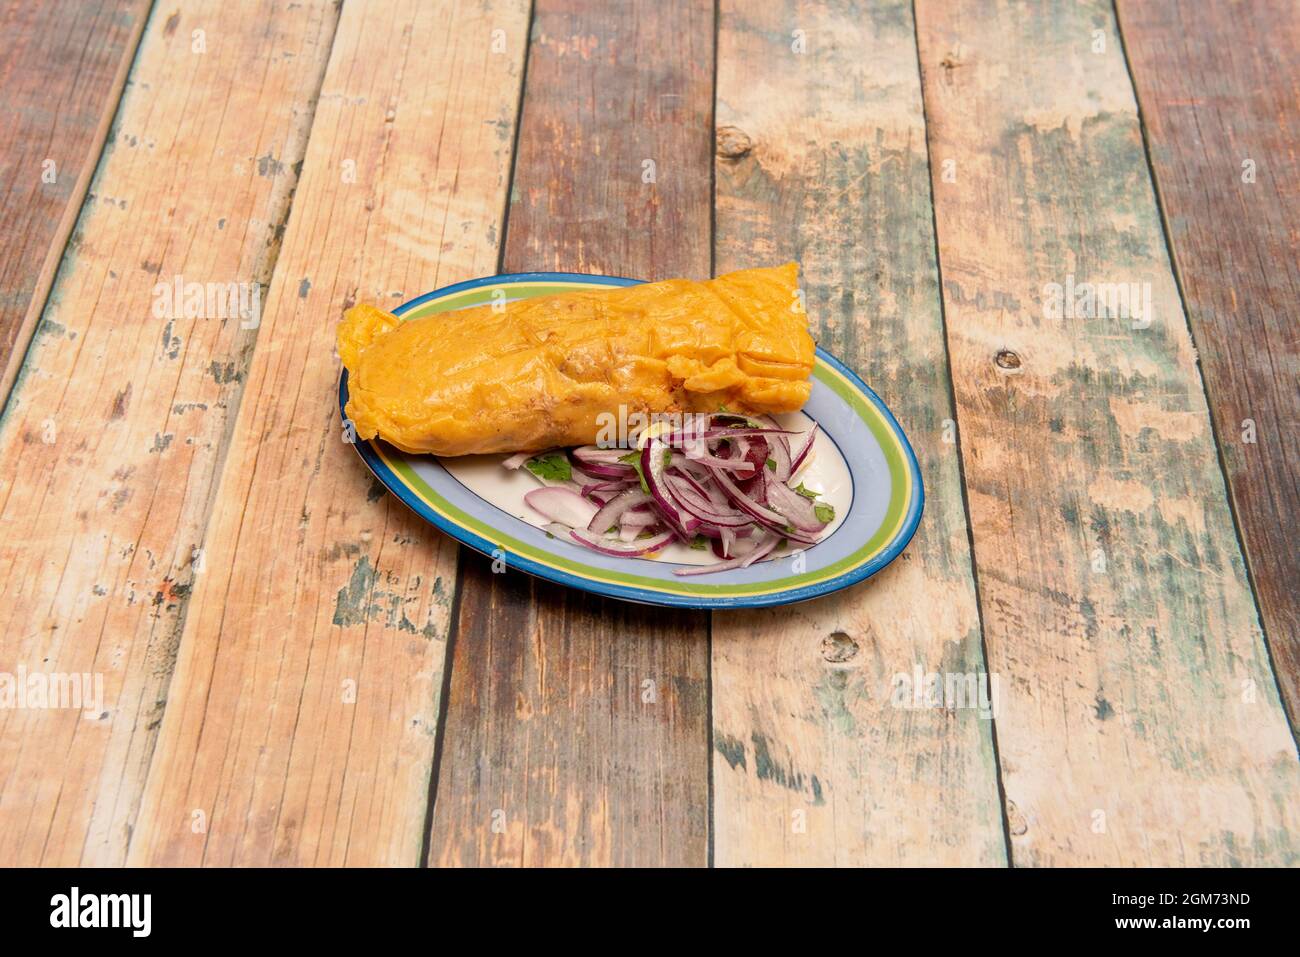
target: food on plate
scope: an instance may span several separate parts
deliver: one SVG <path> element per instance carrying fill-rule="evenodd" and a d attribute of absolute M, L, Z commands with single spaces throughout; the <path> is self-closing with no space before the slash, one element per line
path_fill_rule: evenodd
<path fill-rule="evenodd" d="M 771 418 L 725 413 L 689 415 L 675 429 L 642 431 L 639 449 L 603 448 L 591 445 L 569 450 L 552 449 L 539 454 L 520 453 L 502 462 L 507 469 L 528 468 L 545 486 L 525 494 L 525 502 L 551 522 L 546 527 L 551 534 L 602 553 L 622 557 L 650 557 L 677 540 L 696 548 L 711 548 L 720 561 L 709 565 L 690 565 L 673 570 L 681 577 L 743 568 L 772 557 L 783 546 L 805 547 L 817 543 L 834 517 L 834 509 L 799 480 L 813 448 L 817 426 L 800 433 L 784 429 Z"/>
<path fill-rule="evenodd" d="M 442 313 L 405 322 L 370 305 L 350 308 L 338 330 L 338 352 L 349 374 L 346 413 L 360 439 L 380 438 L 404 451 L 449 456 L 498 452 L 533 452 L 551 448 L 596 444 L 611 415 L 713 412 L 723 409 L 750 415 L 797 411 L 808 401 L 815 349 L 799 299 L 797 265 L 742 270 L 707 281 L 677 279 L 639 285 L 580 291 Z"/>

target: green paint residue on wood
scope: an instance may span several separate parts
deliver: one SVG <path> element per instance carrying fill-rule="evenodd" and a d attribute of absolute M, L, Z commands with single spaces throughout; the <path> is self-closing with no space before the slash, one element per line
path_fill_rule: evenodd
<path fill-rule="evenodd" d="M 754 731 L 750 738 L 754 748 L 755 774 L 759 780 L 769 781 L 794 792 L 807 793 L 812 804 L 819 805 L 824 804 L 824 796 L 821 783 L 816 775 L 808 775 L 781 764 L 773 759 L 766 736 Z"/>
<path fill-rule="evenodd" d="M 833 669 L 826 672 L 821 681 L 813 690 L 827 728 L 847 736 L 856 736 L 857 728 L 850 703 L 864 694 L 860 678 L 853 680 L 852 672 L 844 669 Z"/>
<path fill-rule="evenodd" d="M 338 590 L 332 622 L 335 626 L 350 627 L 376 623 L 386 628 L 417 635 L 429 640 L 441 640 L 444 636 L 444 628 L 437 624 L 432 615 L 421 626 L 408 615 L 409 606 L 419 604 L 423 596 L 417 579 L 407 589 L 391 590 L 390 578 L 381 579 L 369 556 L 364 554 L 355 564 L 347 585 Z M 439 599 L 440 582 L 436 582 L 433 591 L 434 602 L 437 607 L 446 607 L 446 602 Z"/>
<path fill-rule="evenodd" d="M 715 750 L 722 755 L 732 770 L 740 769 L 747 770 L 745 746 L 741 740 L 727 735 L 720 735 L 715 742 Z"/>

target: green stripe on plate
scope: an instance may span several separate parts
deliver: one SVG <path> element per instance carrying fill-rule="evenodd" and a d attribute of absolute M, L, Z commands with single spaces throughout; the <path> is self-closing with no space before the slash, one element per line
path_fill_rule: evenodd
<path fill-rule="evenodd" d="M 571 291 L 577 289 L 607 288 L 594 286 L 589 283 L 548 283 L 535 284 L 521 283 L 503 284 L 499 286 L 489 286 L 468 290 L 422 304 L 399 318 L 404 321 L 491 303 L 494 293 L 499 290 L 510 290 L 510 299 L 525 299 Z"/>

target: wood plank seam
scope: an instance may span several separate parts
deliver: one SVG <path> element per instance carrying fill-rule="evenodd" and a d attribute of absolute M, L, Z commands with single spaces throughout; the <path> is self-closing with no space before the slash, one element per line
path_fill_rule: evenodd
<path fill-rule="evenodd" d="M 271 223 L 271 241 L 255 265 L 252 275 L 259 286 L 264 301 L 274 277 L 282 245 L 282 237 L 291 216 L 297 185 L 296 175 Z M 210 484 L 204 510 L 205 519 L 200 536 L 201 544 L 220 492 L 221 478 L 237 424 L 243 389 L 239 388 L 229 406 L 214 459 L 213 473 L 217 479 Z M 320 57 L 308 105 L 302 141 L 296 152 L 299 158 L 294 165 L 298 173 L 309 146 L 316 108 L 337 33 L 338 17 L 343 0 L 336 0 L 324 55 Z M 191 590 L 179 602 L 172 630 L 174 643 L 179 646 L 190 607 Z M 259 325 L 247 339 L 241 352 L 242 364 L 237 375 L 245 380 L 261 329 Z M 128 829 L 123 858 L 129 859 L 132 839 L 137 830 L 134 825 Z M 169 671 L 162 693 L 164 703 L 170 693 L 170 679 L 173 671 Z M 144 771 L 147 782 L 154 754 L 151 747 Z M 159 727 L 166 714 L 165 704 L 154 725 Z M 243 226 L 246 236 L 250 225 L 246 222 Z M 174 653 L 171 662 L 173 669 L 177 658 Z M 230 105 L 228 97 L 222 112 Z"/>
<path fill-rule="evenodd" d="M 13 339 L 4 355 L 3 367 L 0 371 L 0 422 L 4 417 L 4 412 L 53 287 L 58 269 L 64 258 L 98 167 L 105 143 L 116 121 L 126 83 L 138 54 L 140 42 L 153 10 L 153 0 L 145 0 L 144 9 L 139 10 L 132 30 L 126 41 L 116 72 L 107 90 L 99 124 L 87 145 L 86 156 L 39 269 L 31 297 Z M 77 79 L 81 77 L 81 65 L 79 61 Z"/>
<path fill-rule="evenodd" d="M 478 555 L 465 555 L 458 629 L 429 855 L 430 865 L 501 863 L 703 863 L 707 859 L 704 703 L 704 616 L 606 601 L 514 574 L 493 575 Z M 683 2 L 598 8 L 569 0 L 534 4 L 512 200 L 502 270 L 559 269 L 659 278 L 682 274 L 699 275 L 708 268 L 707 105 L 713 93 L 704 75 L 713 4 Z M 662 699 L 647 706 L 629 684 L 631 677 L 656 679 Z M 658 160 L 658 180 L 641 180 L 645 156 Z M 653 768 L 644 764 L 647 753 L 663 756 Z"/>
<path fill-rule="evenodd" d="M 445 731 L 448 715 L 452 674 L 455 658 L 455 648 L 460 629 L 460 609 L 463 593 L 462 582 L 467 551 L 466 546 L 458 546 L 454 593 L 451 605 L 444 667 L 441 683 L 433 759 L 426 805 L 424 829 L 417 868 L 428 868 L 432 845 L 435 808 L 439 787 L 445 741 Z M 532 44 L 526 39 L 520 71 L 521 76 L 514 116 L 514 131 L 506 180 L 508 187 L 503 194 L 503 206 L 500 218 L 502 236 L 508 236 L 510 212 L 512 206 L 510 186 L 514 183 L 524 103 L 524 92 L 527 88 L 529 60 Z M 524 37 L 532 38 L 536 5 L 535 0 L 529 0 Z M 506 247 L 504 241 L 498 250 L 496 273 L 503 274 Z"/>
<path fill-rule="evenodd" d="M 1204 368 L 1204 344 L 1198 333 L 1186 291 L 1183 265 L 1171 236 L 1168 210 L 1156 165 L 1152 157 L 1150 134 L 1135 76 L 1117 0 L 1112 0 L 1116 26 L 1127 72 L 1134 96 L 1147 166 L 1159 215 L 1164 243 L 1189 335 L 1196 347 L 1196 369 L 1209 409 L 1217 407 Z M 1279 697 L 1287 714 L 1294 743 L 1300 756 L 1300 714 L 1296 710 L 1297 692 L 1285 684 L 1274 647 L 1275 643 L 1286 640 L 1284 636 L 1273 634 L 1261 600 L 1256 565 L 1258 559 L 1245 534 L 1237 498 L 1233 492 L 1234 478 L 1225 458 L 1226 443 L 1217 417 L 1211 413 L 1209 421 L 1219 467 L 1225 486 L 1229 489 L 1228 504 L 1238 545 L 1245 559 L 1246 576 L 1254 599 L 1270 667 Z"/>
<path fill-rule="evenodd" d="M 985 599 L 980 583 L 978 564 L 974 559 L 975 547 L 962 436 L 954 389 L 950 392 L 948 410 L 954 425 L 954 441 L 963 513 L 965 520 L 970 569 L 976 596 L 976 610 L 980 633 L 980 656 L 986 672 L 990 669 L 986 625 L 984 615 Z M 1007 798 L 997 734 L 997 716 L 989 720 L 994 759 L 995 777 L 1002 823 L 1006 866 L 1015 867 Z M 930 200 L 935 268 L 940 291 L 944 288 L 942 259 L 939 249 L 939 235 L 934 193 L 934 167 L 928 134 L 924 143 L 929 178 L 927 184 Z M 954 381 L 949 335 L 946 297 L 939 295 L 939 311 L 943 342 L 942 348 L 948 382 Z M 911 0 L 913 36 L 915 44 L 917 77 L 923 74 L 915 0 Z M 925 86 L 921 83 L 922 116 L 928 129 L 929 122 Z"/>

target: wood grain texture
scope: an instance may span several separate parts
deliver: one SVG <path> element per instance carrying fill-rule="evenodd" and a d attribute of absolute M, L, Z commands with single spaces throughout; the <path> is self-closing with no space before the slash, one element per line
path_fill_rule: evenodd
<path fill-rule="evenodd" d="M 177 636 L 222 452 L 256 331 L 217 310 L 171 308 L 154 287 L 176 281 L 264 284 L 270 277 L 335 19 L 332 3 L 276 3 L 251 20 L 230 4 L 216 0 L 152 17 L 116 122 L 0 429 L 0 671 L 100 674 L 103 681 L 102 711 L 87 719 L 74 709 L 0 711 L 0 860 L 8 864 L 120 864 L 124 858 L 167 692 Z M 203 50 L 196 53 L 195 30 L 204 30 Z"/>
<path fill-rule="evenodd" d="M 1250 3 L 1155 1 L 1119 4 L 1120 24 L 1146 130 L 1151 159 L 1194 341 L 1197 345 L 1219 442 L 1266 633 L 1293 728 L 1300 728 L 1300 552 L 1295 540 L 1300 523 L 1300 343 L 1295 330 L 1300 299 L 1300 75 L 1300 10 L 1292 0 L 1260 0 Z"/>
<path fill-rule="evenodd" d="M 41 312 L 103 144 L 150 7 L 149 0 L 53 0 L 43 3 L 9 0 L 0 4 L 0 112 L 6 117 L 0 127 L 0 403 L 8 395 Z"/>
<path fill-rule="evenodd" d="M 1300 767 L 1274 683 L 1232 521 L 1192 344 L 1168 260 L 1122 50 L 1109 3 L 924 1 L 917 17 L 948 334 L 989 662 L 1006 691 L 996 726 L 1015 864 L 1286 864 L 1297 860 Z M 1136 283 L 1151 308 L 1132 316 L 1117 299 L 1057 313 L 1051 302 L 1071 279 L 1077 283 Z"/>
<path fill-rule="evenodd" d="M 541 582 L 521 573 L 492 574 L 488 559 L 466 553 L 429 860 L 435 865 L 704 864 L 707 858 L 707 618 L 702 614 L 634 606 Z M 562 270 L 618 274 L 653 279 L 708 275 L 710 261 L 710 190 L 713 30 L 712 5 L 699 0 L 595 6 L 574 0 L 538 0 L 535 8 L 504 262 L 505 271 Z"/>
<path fill-rule="evenodd" d="M 418 293 L 495 270 L 526 41 L 527 4 L 405 0 L 383 5 L 344 5 L 248 384 L 205 545 L 207 566 L 196 587 L 131 857 L 132 863 L 228 865 L 415 865 L 420 859 L 457 548 L 377 488 L 344 440 L 337 405 L 336 322 L 354 300 L 393 306 Z"/>
<path fill-rule="evenodd" d="M 713 624 L 713 701 L 715 862 L 719 865 L 1002 865 L 1006 857 L 990 717 L 976 707 L 917 707 L 899 674 L 979 675 L 985 672 L 961 485 L 937 280 L 924 125 L 911 5 L 908 1 L 862 4 L 799 0 L 762 6 L 729 0 L 722 5 L 718 48 L 717 271 L 795 259 L 801 261 L 807 306 L 819 342 L 859 372 L 899 417 L 921 462 L 927 500 L 921 529 L 904 555 L 879 577 L 837 595 L 779 610 L 715 614 Z"/>

